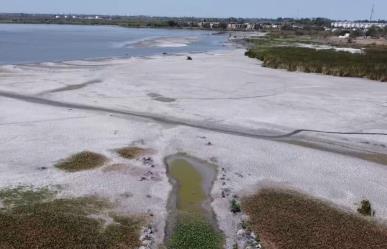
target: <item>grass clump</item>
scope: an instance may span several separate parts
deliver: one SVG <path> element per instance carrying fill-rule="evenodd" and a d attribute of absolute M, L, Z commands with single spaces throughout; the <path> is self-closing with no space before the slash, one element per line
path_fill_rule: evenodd
<path fill-rule="evenodd" d="M 256 234 L 260 234 L 264 248 L 275 248 L 280 249 L 287 248 L 310 249 L 324 249 L 322 248 L 341 249 L 360 248 L 381 249 L 386 247 L 387 239 L 387 229 L 376 224 L 370 222 L 356 215 L 348 214 L 319 201 L 304 196 L 294 192 L 266 189 L 243 201 L 243 208 L 250 217 L 250 227 Z"/>
<path fill-rule="evenodd" d="M 116 150 L 117 153 L 122 157 L 128 159 L 134 159 L 139 157 L 147 153 L 148 150 L 143 148 L 137 147 L 124 147 L 126 148 L 121 148 Z"/>
<path fill-rule="evenodd" d="M 296 47 L 289 45 L 274 46 L 278 43 L 278 41 L 271 45 L 266 39 L 261 42 L 257 42 L 253 48 L 249 49 L 245 54 L 251 58 L 256 58 L 262 61 L 264 66 L 274 68 L 285 69 L 289 71 L 300 71 L 310 73 L 317 73 L 329 75 L 348 77 L 358 77 L 387 82 L 387 48 L 371 48 L 365 49 L 364 53 L 354 53 L 339 51 L 332 49 L 319 50 L 312 48 Z"/>
<path fill-rule="evenodd" d="M 85 151 L 73 155 L 68 158 L 61 161 L 55 165 L 58 168 L 65 171 L 70 172 L 75 172 L 79 171 L 88 170 L 100 167 L 107 161 L 106 157 L 100 154 L 95 153 L 93 152 Z"/>
<path fill-rule="evenodd" d="M 37 198 L 30 198 L 25 202 L 19 202 L 0 211 L 0 248 L 9 249 L 29 249 L 33 248 L 46 249 L 133 249 L 139 247 L 138 232 L 142 221 L 129 217 L 111 216 L 115 222 L 107 225 L 102 219 L 91 218 L 90 215 L 94 215 L 102 217 L 104 211 L 112 208 L 112 204 L 106 200 L 93 197 L 86 197 L 70 199 L 52 199 L 53 192 L 47 197 L 47 189 L 38 189 L 34 191 L 30 189 L 19 189 L 15 192 L 12 192 L 12 196 L 16 197 L 16 193 L 20 193 L 20 197 L 14 198 L 18 200 L 24 196 L 33 196 L 35 192 Z"/>
<path fill-rule="evenodd" d="M 178 223 L 173 235 L 167 247 L 169 249 L 222 249 L 222 236 L 214 229 L 212 225 L 208 223 L 205 219 L 199 217 L 195 218 L 189 217 L 191 218 L 185 218 Z"/>

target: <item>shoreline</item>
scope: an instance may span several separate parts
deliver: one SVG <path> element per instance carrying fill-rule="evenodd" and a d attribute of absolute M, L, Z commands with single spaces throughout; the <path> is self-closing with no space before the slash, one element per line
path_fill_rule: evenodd
<path fill-rule="evenodd" d="M 130 31 L 125 32 L 114 30 L 120 28 L 119 26 L 105 25 L 81 25 L 86 28 L 91 28 L 90 36 L 86 37 L 74 37 L 79 39 L 77 45 L 84 49 L 86 48 L 84 43 L 87 42 L 94 46 L 94 50 L 87 49 L 78 56 L 74 56 L 74 48 L 70 46 L 53 46 L 55 41 L 45 44 L 45 40 L 34 38 L 35 44 L 33 45 L 38 47 L 42 44 L 56 49 L 46 50 L 46 53 L 53 53 L 54 56 L 42 58 L 33 53 L 31 55 L 27 52 L 26 60 L 21 60 L 17 57 L 6 58 L 0 64 L 0 66 L 15 65 L 31 65 L 49 63 L 60 63 L 72 61 L 93 61 L 123 59 L 152 57 L 166 53 L 170 55 L 174 55 L 183 53 L 188 54 L 194 54 L 214 51 L 231 49 L 233 47 L 225 34 L 221 36 L 216 32 L 201 30 L 154 28 L 138 28 L 134 29 L 128 28 L 122 28 Z M 20 25 L 22 30 L 17 29 L 15 31 L 27 36 L 23 30 L 23 26 L 29 25 L 36 27 L 36 31 L 47 32 L 42 35 L 47 35 L 51 28 L 43 28 L 57 25 L 45 24 L 4 24 L 4 30 L 6 35 L 8 29 L 12 29 L 12 25 Z M 94 43 L 93 39 L 99 27 L 103 29 L 99 31 L 107 33 L 111 35 L 111 39 L 101 41 Z M 62 53 L 55 52 L 63 49 L 72 56 L 66 56 Z M 70 27 L 70 32 L 72 27 L 76 31 L 79 26 L 75 25 L 64 25 Z M 15 52 L 15 48 L 23 49 L 23 46 L 8 47 Z M 66 40 L 66 36 L 62 34 L 61 38 Z M 152 30 L 156 33 L 153 35 L 149 34 Z M 11 36 L 7 39 L 14 39 L 11 32 Z M 34 31 L 33 27 L 27 30 Z M 109 27 L 113 30 L 104 30 Z M 24 47 L 29 47 L 25 43 Z M 98 54 L 98 50 L 103 51 Z M 59 31 L 54 28 L 53 31 Z M 135 51 L 138 48 L 140 52 Z M 39 45 L 36 41 L 40 42 Z"/>

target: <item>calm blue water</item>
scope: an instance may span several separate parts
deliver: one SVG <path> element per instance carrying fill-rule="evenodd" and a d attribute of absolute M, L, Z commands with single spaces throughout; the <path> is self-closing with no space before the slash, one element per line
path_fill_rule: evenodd
<path fill-rule="evenodd" d="M 67 60 L 137 56 L 146 56 L 160 54 L 164 52 L 170 53 L 193 52 L 202 52 L 220 49 L 225 49 L 224 44 L 226 40 L 226 35 L 214 35 L 210 32 L 202 31 L 178 30 L 156 29 L 135 29 L 106 26 L 84 26 L 62 25 L 41 25 L 7 24 L 0 24 L 0 64 L 16 64 L 46 62 L 50 62 Z M 174 38 L 177 44 L 181 44 L 180 39 L 188 36 L 192 41 L 187 46 L 181 47 L 174 47 Z M 153 40 L 159 41 L 166 37 L 169 39 L 167 44 L 163 47 L 159 47 L 151 45 Z"/>

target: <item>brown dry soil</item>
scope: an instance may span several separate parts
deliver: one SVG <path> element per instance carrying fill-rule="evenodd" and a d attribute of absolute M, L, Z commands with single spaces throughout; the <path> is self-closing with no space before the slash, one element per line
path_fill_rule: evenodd
<path fill-rule="evenodd" d="M 387 248 L 387 228 L 377 224 L 357 215 L 344 212 L 320 201 L 302 195 L 298 193 L 284 190 L 277 190 L 267 189 L 261 191 L 255 195 L 245 199 L 242 204 L 243 209 L 251 217 L 250 228 L 259 235 L 263 243 L 264 248 L 269 249 L 286 249 L 290 248 L 305 249 L 351 249 L 356 248 L 379 249 Z"/>

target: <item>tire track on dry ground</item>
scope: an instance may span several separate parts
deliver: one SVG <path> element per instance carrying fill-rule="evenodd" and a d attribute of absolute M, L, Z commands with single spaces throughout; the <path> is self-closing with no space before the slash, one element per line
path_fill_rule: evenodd
<path fill-rule="evenodd" d="M 4 91 L 0 91 L 0 96 L 2 97 L 9 98 L 31 103 L 50 106 L 66 108 L 70 108 L 84 110 L 101 112 L 131 116 L 141 118 L 149 119 L 166 124 L 179 125 L 207 130 L 215 132 L 247 137 L 267 139 L 274 139 L 289 138 L 298 134 L 307 132 L 328 134 L 347 135 L 368 135 L 387 136 L 387 133 L 347 132 L 327 131 L 308 129 L 298 129 L 288 133 L 282 134 L 274 134 L 273 131 L 267 131 L 266 135 L 261 133 L 266 131 L 262 129 L 259 130 L 255 129 L 251 129 L 233 126 L 207 123 L 200 121 L 181 119 L 175 117 L 155 114 L 121 110 L 111 108 L 101 107 L 91 105 L 81 104 L 51 100 L 43 98 Z"/>

